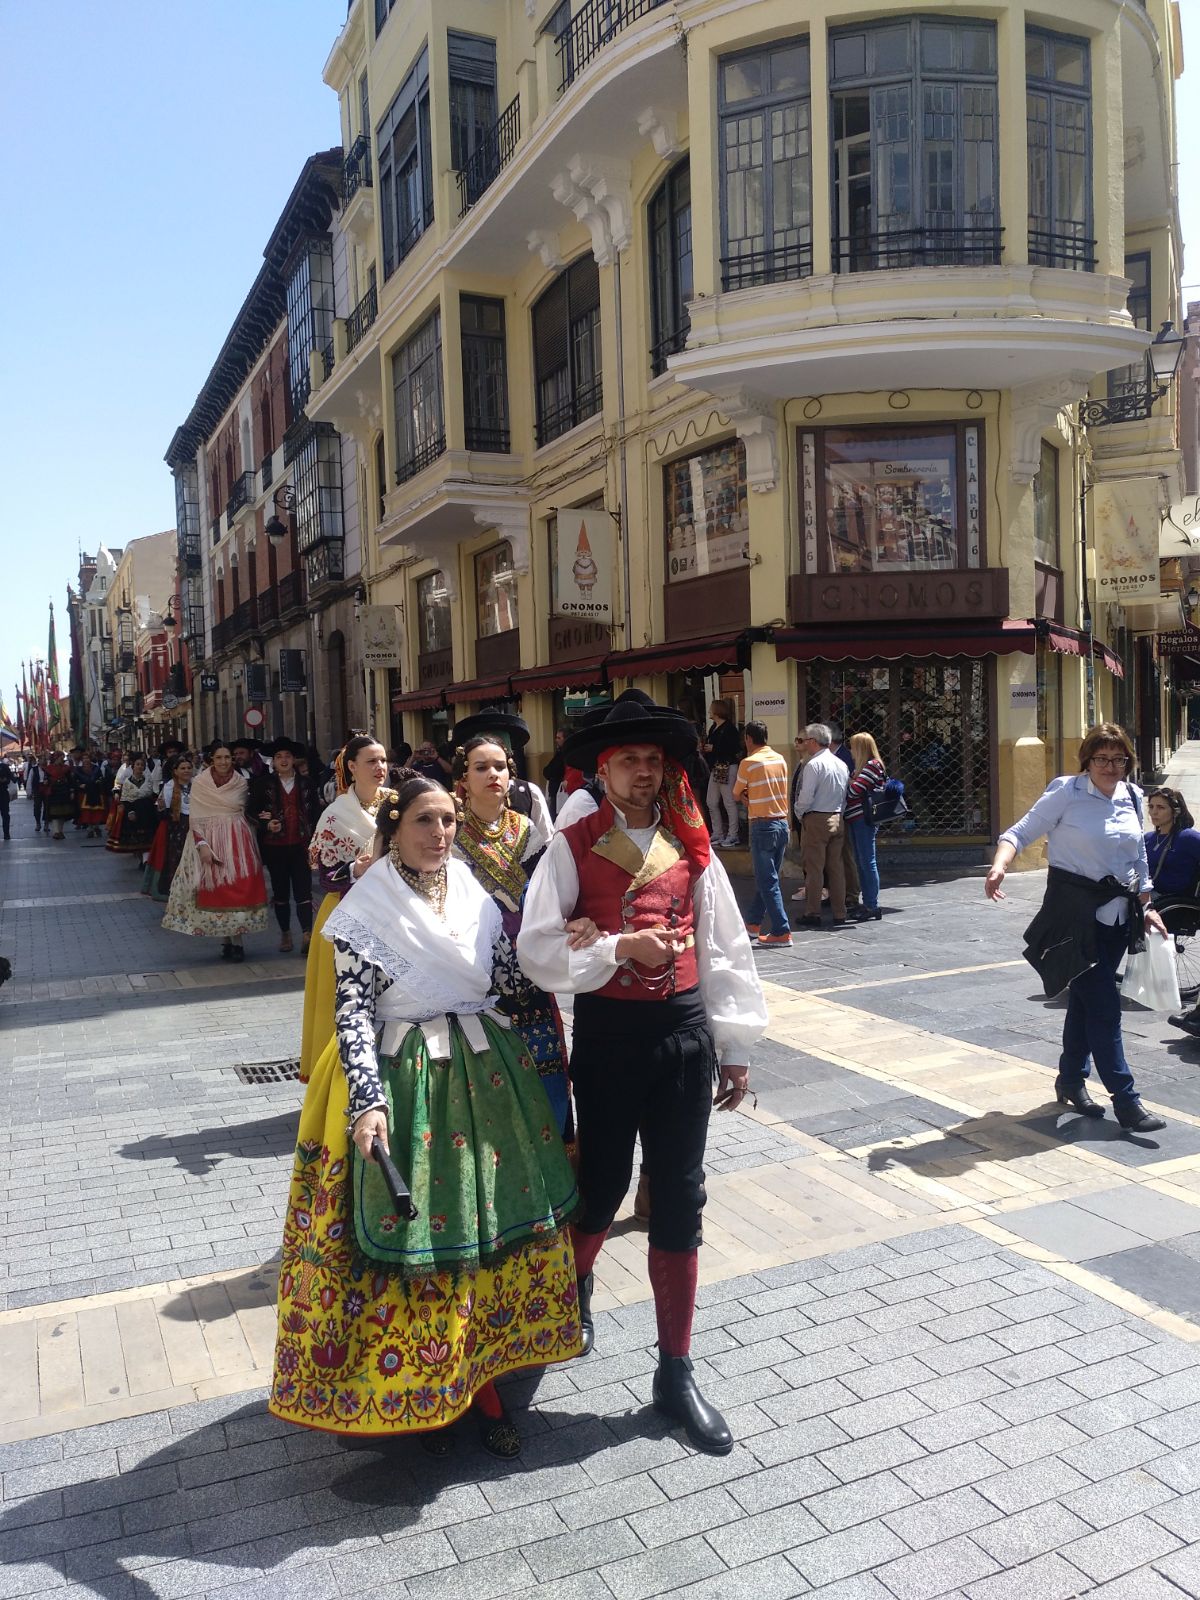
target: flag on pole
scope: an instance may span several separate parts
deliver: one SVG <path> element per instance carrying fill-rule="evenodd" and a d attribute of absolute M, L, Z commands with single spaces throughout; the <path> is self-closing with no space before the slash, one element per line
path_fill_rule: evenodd
<path fill-rule="evenodd" d="M 57 728 L 61 719 L 61 711 L 57 659 L 54 611 L 53 602 L 49 604 L 48 666 L 47 694 L 48 698 L 48 727 Z"/>
<path fill-rule="evenodd" d="M 7 709 L 2 692 L 0 692 L 0 738 L 5 738 L 14 742 L 19 742 L 16 726 Z"/>

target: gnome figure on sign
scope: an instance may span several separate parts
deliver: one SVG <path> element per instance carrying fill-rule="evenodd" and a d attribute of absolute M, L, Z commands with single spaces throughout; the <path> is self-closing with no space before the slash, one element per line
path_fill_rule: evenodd
<path fill-rule="evenodd" d="M 585 524 L 581 523 L 572 573 L 584 601 L 590 600 L 592 590 L 597 580 L 598 568 L 591 551 Z"/>

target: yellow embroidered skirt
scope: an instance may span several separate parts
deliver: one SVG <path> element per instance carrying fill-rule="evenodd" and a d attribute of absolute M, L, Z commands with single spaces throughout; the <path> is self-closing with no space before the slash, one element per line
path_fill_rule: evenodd
<path fill-rule="evenodd" d="M 315 1063 L 333 1036 L 335 1023 L 335 971 L 333 945 L 320 933 L 324 924 L 340 903 L 341 896 L 335 892 L 327 892 L 317 912 L 313 927 L 306 965 L 299 1077 L 302 1083 L 308 1083 Z"/>
<path fill-rule="evenodd" d="M 474 1393 L 496 1377 L 530 1367 L 552 1364 L 580 1354 L 580 1330 L 573 1254 L 565 1228 L 478 1269 L 403 1276 L 363 1257 L 357 1246 L 351 1207 L 351 1144 L 347 1130 L 348 1088 L 334 1037 L 316 1061 L 302 1111 L 284 1235 L 278 1301 L 278 1331 L 269 1411 L 287 1421 L 348 1435 L 377 1437 L 436 1430 L 453 1422 L 469 1409 Z"/>

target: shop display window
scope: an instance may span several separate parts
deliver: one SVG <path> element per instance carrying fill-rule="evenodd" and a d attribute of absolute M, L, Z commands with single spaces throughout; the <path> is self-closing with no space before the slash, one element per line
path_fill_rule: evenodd
<path fill-rule="evenodd" d="M 959 568 L 959 475 L 957 434 L 952 430 L 827 429 L 824 433 L 826 524 L 828 570 L 839 573 L 924 571 Z"/>
<path fill-rule="evenodd" d="M 419 648 L 422 656 L 452 648 L 451 602 L 444 574 L 439 570 L 420 578 L 416 585 L 419 634 Z"/>
<path fill-rule="evenodd" d="M 510 544 L 505 542 L 479 554 L 475 559 L 477 624 L 479 638 L 488 638 L 516 629 L 518 625 L 516 578 Z"/>
<path fill-rule="evenodd" d="M 740 440 L 734 439 L 669 464 L 665 470 L 666 569 L 668 582 L 673 583 L 746 567 L 749 563 L 749 530 L 747 500 L 745 450 Z"/>

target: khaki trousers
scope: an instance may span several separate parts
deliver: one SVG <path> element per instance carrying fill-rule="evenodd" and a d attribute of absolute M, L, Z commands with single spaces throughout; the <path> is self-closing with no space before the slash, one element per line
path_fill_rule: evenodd
<path fill-rule="evenodd" d="M 841 835 L 843 868 L 846 888 L 847 903 L 855 903 L 860 899 L 861 891 L 858 869 L 850 831 L 843 814 Z"/>
<path fill-rule="evenodd" d="M 801 862 L 806 885 L 805 916 L 819 916 L 823 886 L 827 879 L 832 914 L 835 920 L 844 920 L 847 914 L 843 846 L 843 822 L 841 813 L 807 812 L 801 820 Z"/>

